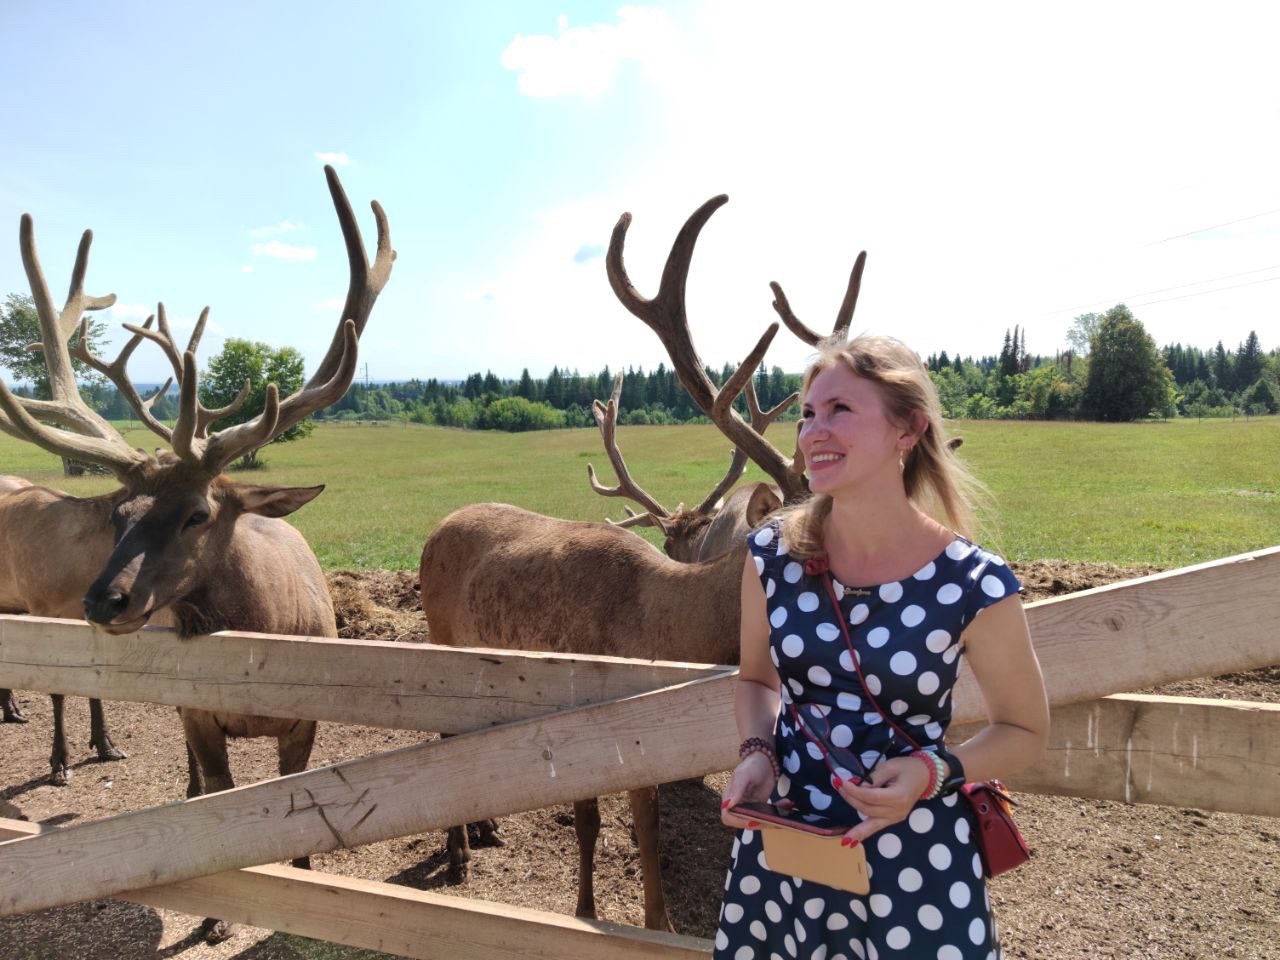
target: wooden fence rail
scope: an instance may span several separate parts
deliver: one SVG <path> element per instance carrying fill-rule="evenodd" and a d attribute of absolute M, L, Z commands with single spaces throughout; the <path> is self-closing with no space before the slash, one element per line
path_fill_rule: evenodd
<path fill-rule="evenodd" d="M 268 864 L 125 893 L 120 899 L 199 916 L 214 915 L 231 921 L 363 949 L 376 950 L 422 960 L 552 960 L 702 960 L 711 953 L 711 941 L 624 925 L 438 894 L 397 885 Z M 0 840 L 35 835 L 41 829 L 33 824 L 0 818 Z"/>

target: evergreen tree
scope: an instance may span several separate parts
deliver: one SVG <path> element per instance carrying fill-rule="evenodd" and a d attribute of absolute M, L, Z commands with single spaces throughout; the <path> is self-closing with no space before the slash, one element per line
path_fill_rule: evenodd
<path fill-rule="evenodd" d="M 1234 366 L 1234 376 L 1237 389 L 1246 389 L 1257 382 L 1261 376 L 1265 365 L 1265 356 L 1262 351 L 1256 331 L 1251 331 L 1247 339 L 1237 350 Z"/>
<path fill-rule="evenodd" d="M 1225 350 L 1222 341 L 1219 340 L 1213 352 L 1211 363 L 1211 368 L 1215 385 L 1221 389 L 1229 392 L 1235 389 L 1231 357 Z"/>
<path fill-rule="evenodd" d="M 533 380 L 527 368 L 524 368 L 515 392 L 516 396 L 529 400 L 537 400 L 537 391 Z"/>

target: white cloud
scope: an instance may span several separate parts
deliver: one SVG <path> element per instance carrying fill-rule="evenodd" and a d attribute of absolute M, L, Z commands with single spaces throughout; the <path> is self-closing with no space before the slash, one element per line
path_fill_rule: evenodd
<path fill-rule="evenodd" d="M 241 267 L 240 270 L 241 273 L 254 273 L 254 266 L 247 264 Z"/>
<path fill-rule="evenodd" d="M 285 220 L 283 220 L 275 225 L 251 228 L 247 231 L 251 237 L 259 238 L 280 235 L 299 230 L 304 229 L 303 224 Z"/>
<path fill-rule="evenodd" d="M 118 302 L 108 309 L 114 320 L 144 320 L 155 312 L 154 306 L 139 304 Z"/>
<path fill-rule="evenodd" d="M 344 152 L 317 152 L 313 155 L 323 163 L 332 165 L 338 167 L 347 167 L 350 163 L 350 157 Z"/>
<path fill-rule="evenodd" d="M 312 261 L 317 257 L 317 249 L 312 246 L 301 246 L 288 244 L 274 240 L 266 243 L 253 243 L 251 250 L 254 255 L 301 262 Z"/>
<path fill-rule="evenodd" d="M 517 84 L 522 95 L 538 98 L 550 98 L 568 95 L 594 99 L 608 93 L 624 63 L 634 61 L 646 64 L 660 59 L 673 40 L 673 31 L 665 13 L 655 8 L 624 6 L 618 10 L 619 23 L 569 27 L 567 15 L 560 15 L 557 35 L 518 35 L 502 52 L 501 63 L 504 68 L 518 73 Z"/>

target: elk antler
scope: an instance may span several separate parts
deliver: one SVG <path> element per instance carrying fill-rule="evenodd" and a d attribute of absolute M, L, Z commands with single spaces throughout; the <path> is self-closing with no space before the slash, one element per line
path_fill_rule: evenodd
<path fill-rule="evenodd" d="M 169 360 L 180 388 L 184 371 L 183 352 L 196 352 L 208 319 L 209 307 L 203 309 L 194 327 L 185 351 L 179 351 L 168 323 L 164 303 L 159 303 L 158 308 L 158 330 L 150 330 L 151 318 L 141 327 L 125 324 L 125 329 L 135 334 L 135 337 L 144 337 L 158 344 Z M 206 439 L 209 425 L 238 411 L 247 399 L 251 385 L 247 378 L 236 397 L 226 406 L 214 409 L 206 408 L 197 398 L 195 439 Z M 166 426 L 162 435 L 172 442 L 172 433 Z"/>
<path fill-rule="evenodd" d="M 863 272 L 866 260 L 866 251 L 861 251 L 855 260 L 844 299 L 838 312 L 835 324 L 829 338 L 838 338 L 847 337 L 859 294 Z M 817 346 L 823 337 L 803 324 L 794 314 L 780 285 L 776 281 L 769 284 L 776 298 L 772 305 L 788 328 L 800 339 L 811 346 Z"/>
<path fill-rule="evenodd" d="M 155 315 L 150 315 L 141 328 L 123 325 L 134 333 L 115 360 L 108 364 L 90 352 L 88 342 L 88 317 L 81 319 L 76 345 L 71 350 L 71 355 L 108 377 L 147 427 L 167 441 L 171 441 L 172 431 L 152 415 L 151 410 L 157 400 L 166 393 L 173 382 L 172 378 L 167 379 L 163 386 L 147 399 L 141 397 L 128 377 L 126 367 L 132 353 L 150 331 L 151 324 L 155 321 Z"/>
<path fill-rule="evenodd" d="M 706 372 L 691 339 L 685 307 L 685 289 L 693 251 L 700 231 L 710 217 L 728 198 L 722 194 L 707 201 L 691 215 L 677 235 L 662 274 L 658 294 L 650 300 L 640 296 L 628 278 L 623 261 L 623 247 L 632 216 L 624 212 L 614 229 L 606 259 L 607 276 L 615 293 L 624 306 L 656 332 L 673 362 L 679 381 L 701 411 L 710 418 L 731 441 L 774 480 L 788 503 L 804 499 L 809 493 L 801 477 L 791 469 L 793 462 L 764 438 L 763 432 L 746 423 L 731 405 L 734 398 L 743 388 L 764 356 L 778 329 L 778 323 L 771 324 L 749 355 L 723 388 L 717 389 Z"/>
<path fill-rule="evenodd" d="M 353 209 L 332 166 L 325 165 L 325 173 L 346 246 L 351 276 L 343 313 L 328 351 L 306 386 L 282 401 L 274 385 L 268 386 L 264 411 L 251 421 L 226 428 L 204 439 L 201 427 L 202 416 L 197 397 L 198 383 L 194 354 L 189 349 L 183 357 L 179 380 L 181 387 L 178 418 L 173 431 L 173 450 L 185 460 L 214 474 L 234 460 L 266 444 L 314 412 L 340 399 L 349 387 L 357 365 L 358 341 L 373 307 L 390 274 L 396 254 L 392 248 L 387 217 L 377 200 L 371 204 L 378 230 L 376 257 L 370 265 Z"/>
<path fill-rule="evenodd" d="M 655 517 L 670 518 L 670 512 L 639 486 L 631 476 L 616 442 L 616 423 L 624 377 L 624 373 L 617 373 L 611 397 L 607 404 L 602 404 L 598 399 L 593 402 L 592 411 L 599 428 L 606 451 L 619 483 L 613 487 L 607 487 L 598 482 L 593 466 L 588 462 L 587 469 L 590 486 L 598 494 L 608 497 L 626 497 L 635 501 L 645 508 L 646 513 L 636 514 L 628 508 L 629 518 L 618 522 L 608 520 L 612 524 L 624 527 L 652 525 Z"/>
<path fill-rule="evenodd" d="M 115 294 L 99 297 L 86 296 L 83 287 L 93 232 L 85 230 L 77 252 L 67 300 L 61 311 L 57 310 L 45 280 L 36 249 L 32 217 L 24 213 L 20 223 L 20 250 L 41 327 L 41 340 L 27 349 L 43 352 L 50 383 L 51 401 L 16 398 L 0 380 L 0 429 L 57 455 L 87 461 L 104 467 L 121 476 L 149 458 L 144 452 L 130 447 L 121 435 L 82 400 L 76 383 L 68 341 L 81 324 L 81 314 L 113 305 Z M 49 422 L 68 429 L 61 430 L 48 426 Z"/>

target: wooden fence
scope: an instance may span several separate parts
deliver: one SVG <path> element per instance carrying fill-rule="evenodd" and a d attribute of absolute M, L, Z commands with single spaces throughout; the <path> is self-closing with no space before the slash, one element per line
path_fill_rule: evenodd
<path fill-rule="evenodd" d="M 228 633 L 182 641 L 160 629 L 114 638 L 74 621 L 0 616 L 0 686 L 221 710 L 466 734 L 99 821 L 46 830 L 3 820 L 0 847 L 0 916 L 108 895 L 409 956 L 680 958 L 710 953 L 705 941 L 263 864 L 423 832 L 455 824 L 727 769 L 736 761 L 732 672 L 723 667 L 400 644 Z M 1019 790 L 1199 807 L 1280 817 L 1280 705 L 1114 694 L 1177 680 L 1251 669 L 1280 662 L 1275 610 L 1280 599 L 1280 547 L 1030 604 L 1027 612 L 1055 712 L 1047 758 L 1012 783 Z M 957 729 L 982 717 L 976 687 L 966 675 L 954 695 Z"/>

